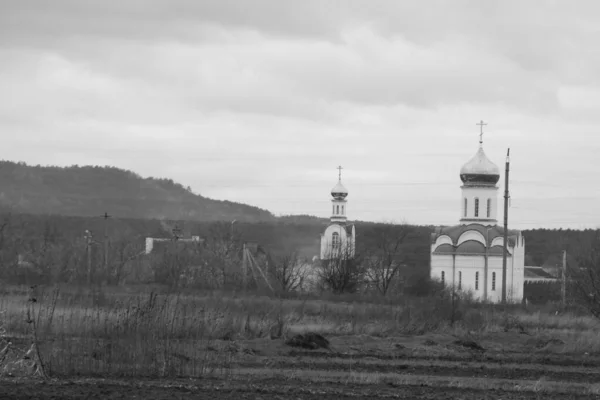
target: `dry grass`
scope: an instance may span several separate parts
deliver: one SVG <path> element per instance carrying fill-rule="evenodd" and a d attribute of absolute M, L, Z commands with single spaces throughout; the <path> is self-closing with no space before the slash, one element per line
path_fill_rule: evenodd
<path fill-rule="evenodd" d="M 308 331 L 330 335 L 368 335 L 378 337 L 437 332 L 452 332 L 459 335 L 480 335 L 520 328 L 534 335 L 560 338 L 564 343 L 559 352 L 600 352 L 600 338 L 596 321 L 588 317 L 579 317 L 569 314 L 555 315 L 514 309 L 509 315 L 494 308 L 472 307 L 465 303 L 456 313 L 456 322 L 450 327 L 448 303 L 441 299 L 413 299 L 400 305 L 331 302 L 296 299 L 285 300 L 256 296 L 238 296 L 209 293 L 192 295 L 180 293 L 166 294 L 99 291 L 45 289 L 30 294 L 22 290 L 5 291 L 0 297 L 1 323 L 9 340 L 24 347 L 31 345 L 30 328 L 26 312 L 30 295 L 35 301 L 32 307 L 40 347 L 48 372 L 56 376 L 78 375 L 155 376 L 197 376 L 207 374 L 228 375 L 233 363 L 248 350 L 238 344 L 240 340 L 263 338 L 277 338 Z"/>

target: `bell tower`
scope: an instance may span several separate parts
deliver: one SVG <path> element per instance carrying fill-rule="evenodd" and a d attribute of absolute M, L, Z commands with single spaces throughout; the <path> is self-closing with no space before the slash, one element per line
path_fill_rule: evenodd
<path fill-rule="evenodd" d="M 479 124 L 481 128 L 479 144 L 479 149 L 472 159 L 467 162 L 461 169 L 460 174 L 460 178 L 463 183 L 461 187 L 462 191 L 460 218 L 461 224 L 480 223 L 490 225 L 497 225 L 497 208 L 498 198 L 497 194 L 498 188 L 496 184 L 499 180 L 500 176 L 500 171 L 497 165 L 488 159 L 483 149 L 483 126 L 486 125 L 482 120 Z"/>
<path fill-rule="evenodd" d="M 348 224 L 347 213 L 347 201 L 348 191 L 343 185 L 341 181 L 341 172 L 343 168 L 339 165 L 338 170 L 338 181 L 331 191 L 331 210 L 330 223 L 321 236 L 321 244 L 320 259 L 323 260 L 341 257 L 346 258 L 350 258 L 354 257 L 355 247 L 355 228 L 353 224 Z"/>
<path fill-rule="evenodd" d="M 335 187 L 331 191 L 332 199 L 331 201 L 332 205 L 331 222 L 345 223 L 347 222 L 346 211 L 347 200 L 346 199 L 348 192 L 346 188 L 342 185 L 341 180 L 341 172 L 342 168 L 340 165 L 338 168 L 338 182 Z"/>

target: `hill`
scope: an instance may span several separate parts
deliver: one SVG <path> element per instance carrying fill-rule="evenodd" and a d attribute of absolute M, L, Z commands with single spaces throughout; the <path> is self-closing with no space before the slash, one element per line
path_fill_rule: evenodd
<path fill-rule="evenodd" d="M 236 220 L 250 222 L 259 222 L 274 221 L 275 217 L 269 211 L 244 204 L 210 199 L 195 193 L 170 179 L 144 178 L 133 172 L 113 167 L 85 166 L 56 167 L 52 166 L 31 166 L 21 162 L 0 161 L 0 206 L 7 207 L 18 213 L 67 215 L 88 217 L 101 215 L 106 211 L 117 217 L 152 219 L 164 219 L 201 221 Z"/>

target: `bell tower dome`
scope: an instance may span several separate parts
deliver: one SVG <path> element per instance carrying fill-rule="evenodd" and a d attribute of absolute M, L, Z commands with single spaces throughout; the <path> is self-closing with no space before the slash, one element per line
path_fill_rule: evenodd
<path fill-rule="evenodd" d="M 486 155 L 483 149 L 483 127 L 485 125 L 482 120 L 479 124 L 481 128 L 479 147 L 477 153 L 460 169 L 460 178 L 462 182 L 461 217 L 460 222 L 464 224 L 474 223 L 484 223 L 490 225 L 497 225 L 497 194 L 498 188 L 496 185 L 500 178 L 500 171 L 497 165 L 492 162 Z"/>

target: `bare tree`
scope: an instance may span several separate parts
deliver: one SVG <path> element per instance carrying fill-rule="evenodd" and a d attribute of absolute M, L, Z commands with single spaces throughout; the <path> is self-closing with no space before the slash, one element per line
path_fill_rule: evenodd
<path fill-rule="evenodd" d="M 597 230 L 594 241 L 590 248 L 578 257 L 578 265 L 567 265 L 567 277 L 570 300 L 587 308 L 596 318 L 600 318 L 600 230 Z"/>
<path fill-rule="evenodd" d="M 385 296 L 388 292 L 395 278 L 397 278 L 403 265 L 404 257 L 402 246 L 411 231 L 410 226 L 406 224 L 394 225 L 390 223 L 376 229 L 373 235 L 369 256 L 365 258 L 366 277 L 369 282 L 376 287 L 379 292 Z"/>
<path fill-rule="evenodd" d="M 109 271 L 105 271 L 108 280 L 112 283 L 118 285 L 122 283 L 132 271 L 126 268 L 131 262 L 145 253 L 141 243 L 141 239 L 137 240 L 128 240 L 124 238 L 113 243 L 109 265 Z"/>
<path fill-rule="evenodd" d="M 291 253 L 277 257 L 268 257 L 268 262 L 272 265 L 269 269 L 274 280 L 282 291 L 287 292 L 295 291 L 301 288 L 306 277 L 305 261 L 300 259 L 295 251 Z"/>
<path fill-rule="evenodd" d="M 9 212 L 5 212 L 0 215 L 0 251 L 2 251 L 5 247 L 8 237 L 8 231 L 10 227 L 11 218 L 11 214 Z"/>
<path fill-rule="evenodd" d="M 181 280 L 190 275 L 188 270 L 193 266 L 198 264 L 198 258 L 195 252 L 195 244 L 173 240 L 166 243 L 161 252 L 157 252 L 151 259 L 155 282 L 160 282 L 165 283 L 173 287 L 176 287 L 187 284 Z"/>
<path fill-rule="evenodd" d="M 362 265 L 361 258 L 354 253 L 350 247 L 338 250 L 332 251 L 325 255 L 325 259 L 321 260 L 318 271 L 320 281 L 324 289 L 330 290 L 335 294 L 356 292 L 364 281 L 364 271 Z"/>
<path fill-rule="evenodd" d="M 233 224 L 218 222 L 212 224 L 209 229 L 209 234 L 206 240 L 205 246 L 206 256 L 206 264 L 210 269 L 210 273 L 218 283 L 220 287 L 235 285 L 240 277 L 241 266 L 242 262 L 242 248 L 241 239 L 239 233 L 233 229 Z"/>

